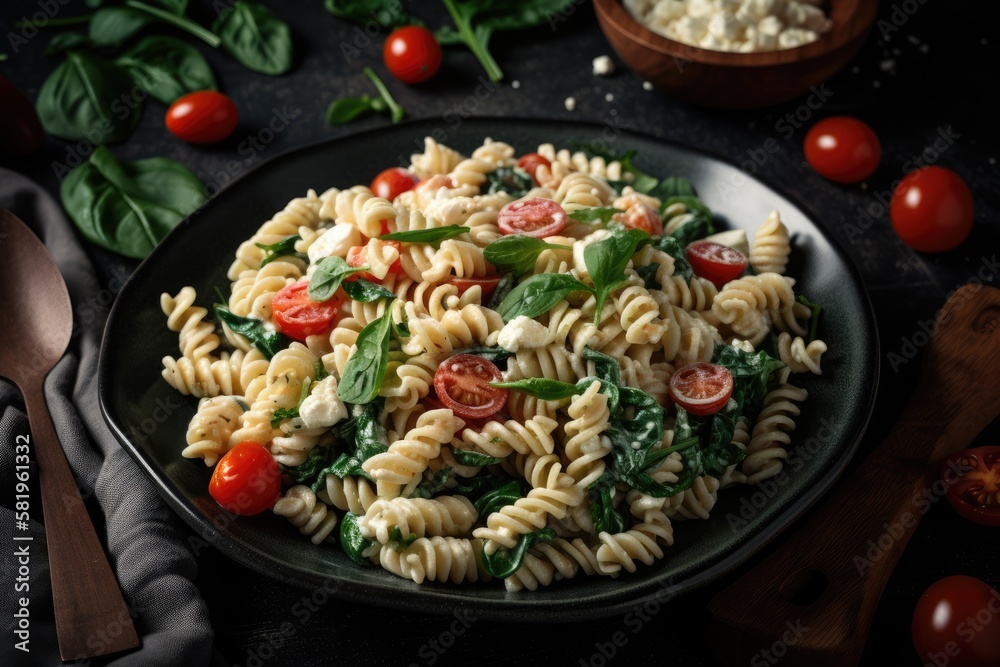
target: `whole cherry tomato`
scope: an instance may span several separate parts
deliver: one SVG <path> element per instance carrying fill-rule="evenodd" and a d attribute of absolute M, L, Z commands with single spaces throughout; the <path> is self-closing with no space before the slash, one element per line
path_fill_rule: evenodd
<path fill-rule="evenodd" d="M 439 70 L 442 60 L 442 50 L 433 33 L 422 26 L 404 26 L 393 31 L 386 39 L 383 50 L 383 56 L 386 67 L 397 79 L 406 83 L 418 83 L 430 79 Z"/>
<path fill-rule="evenodd" d="M 907 174 L 894 191 L 890 205 L 890 216 L 894 230 L 907 245 L 920 252 L 936 253 L 946 251 L 956 247 L 966 239 L 971 232 L 974 218 L 974 205 L 971 192 L 968 186 L 958 174 L 944 167 L 931 166 Z"/>
<path fill-rule="evenodd" d="M 819 174 L 833 181 L 845 183 L 853 183 L 862 181 L 872 175 L 878 167 L 881 157 L 881 145 L 874 131 L 866 124 L 854 118 L 842 116 L 825 119 L 815 124 L 807 133 L 804 143 L 804 152 L 809 165 Z"/>
<path fill-rule="evenodd" d="M 178 138 L 190 143 L 206 144 L 219 142 L 231 135 L 237 127 L 239 120 L 239 113 L 233 101 L 227 96 L 215 91 L 205 90 L 189 93 L 177 99 L 169 108 L 166 114 L 165 121 L 168 130 Z"/>
<path fill-rule="evenodd" d="M 257 442 L 246 441 L 238 444 L 225 454 L 216 465 L 209 483 L 209 494 L 224 508 L 236 514 L 247 516 L 261 513 L 274 505 L 280 494 L 281 478 L 280 467 L 269 451 Z"/>

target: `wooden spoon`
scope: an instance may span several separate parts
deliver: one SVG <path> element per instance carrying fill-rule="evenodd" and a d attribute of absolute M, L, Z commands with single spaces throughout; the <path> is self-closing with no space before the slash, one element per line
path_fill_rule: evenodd
<path fill-rule="evenodd" d="M 955 292 L 939 314 L 915 392 L 898 423 L 882 443 L 865 460 L 776 551 L 711 600 L 708 609 L 713 618 L 713 656 L 726 665 L 746 665 L 749 661 L 770 664 L 779 657 L 782 665 L 841 666 L 858 664 L 874 613 L 887 580 L 923 514 L 945 489 L 940 470 L 945 458 L 964 448 L 1000 413 L 1000 391 L 995 387 L 1000 368 L 1000 289 L 969 284 Z"/>
<path fill-rule="evenodd" d="M 73 316 L 68 292 L 60 271 L 42 243 L 27 226 L 7 210 L 0 210 L 0 240 L 5 250 L 0 267 L 0 302 L 4 315 L 0 320 L 0 374 L 15 383 L 22 392 L 31 429 L 30 447 L 34 450 L 42 499 L 57 636 L 62 660 L 71 660 L 93 657 L 139 647 L 139 641 L 121 592 L 86 509 L 56 433 L 43 392 L 44 379 L 64 353 L 71 337 Z M 15 548 L 27 545 L 30 551 L 34 545 L 15 532 Z"/>

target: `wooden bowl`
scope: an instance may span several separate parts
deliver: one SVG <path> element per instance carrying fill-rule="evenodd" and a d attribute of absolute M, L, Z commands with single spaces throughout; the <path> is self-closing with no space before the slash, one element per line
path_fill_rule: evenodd
<path fill-rule="evenodd" d="M 879 4 L 869 0 L 829 0 L 827 13 L 834 23 L 832 29 L 814 42 L 797 48 L 753 53 L 743 53 L 709 50 L 675 41 L 653 32 L 634 19 L 618 0 L 594 0 L 595 10 L 603 32 L 620 58 L 636 72 L 662 91 L 681 100 L 716 108 L 745 109 L 769 106 L 795 98 L 833 76 L 855 55 L 864 42 L 875 21 Z"/>

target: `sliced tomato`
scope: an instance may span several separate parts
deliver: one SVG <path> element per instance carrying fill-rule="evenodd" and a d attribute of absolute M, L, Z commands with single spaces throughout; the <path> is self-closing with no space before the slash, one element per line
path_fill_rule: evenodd
<path fill-rule="evenodd" d="M 221 458 L 214 470 L 209 483 L 209 493 L 224 509 L 236 514 L 246 516 L 258 514 L 272 507 L 280 495 L 281 473 L 278 463 L 267 449 L 257 442 L 247 441 L 238 444 Z"/>
<path fill-rule="evenodd" d="M 626 227 L 639 229 L 653 235 L 659 236 L 663 234 L 663 224 L 658 212 L 652 208 L 642 203 L 636 203 L 631 206 L 623 213 L 617 213 L 613 216 L 613 220 L 620 222 Z"/>
<path fill-rule="evenodd" d="M 280 332 L 294 339 L 305 342 L 307 336 L 323 333 L 331 327 L 343 303 L 335 296 L 323 302 L 316 302 L 308 296 L 308 282 L 297 282 L 287 286 L 276 293 L 272 299 L 272 314 Z"/>
<path fill-rule="evenodd" d="M 748 262 L 747 257 L 734 248 L 710 241 L 695 241 L 687 246 L 686 254 L 693 271 L 697 276 L 707 279 L 720 288 L 726 283 L 739 277 L 747 267 Z"/>
<path fill-rule="evenodd" d="M 392 201 L 400 194 L 414 188 L 418 182 L 417 177 L 407 170 L 399 167 L 382 170 L 371 182 L 370 189 L 377 196 Z"/>
<path fill-rule="evenodd" d="M 458 417 L 479 419 L 490 417 L 500 411 L 506 403 L 509 394 L 508 389 L 493 387 L 489 383 L 503 381 L 502 374 L 495 364 L 479 356 L 468 354 L 458 354 L 444 360 L 435 372 L 434 387 L 438 399 L 445 407 L 450 408 Z"/>
<path fill-rule="evenodd" d="M 517 200 L 506 205 L 498 212 L 498 225 L 504 234 L 520 234 L 536 238 L 543 238 L 555 235 L 562 231 L 566 226 L 566 214 L 563 208 L 553 200 L 541 198 L 533 198 L 525 200 Z"/>
<path fill-rule="evenodd" d="M 518 168 L 524 171 L 530 175 L 536 184 L 540 185 L 537 175 L 537 171 L 540 166 L 551 167 L 551 162 L 543 156 L 537 153 L 529 153 L 522 156 L 517 163 Z"/>
<path fill-rule="evenodd" d="M 1000 526 L 1000 446 L 989 446 L 963 450 L 948 458 L 944 466 L 942 476 L 949 484 L 946 495 L 953 508 L 966 519 L 982 525 Z"/>
<path fill-rule="evenodd" d="M 669 384 L 673 400 L 691 414 L 699 416 L 704 416 L 716 413 L 726 405 L 733 391 L 733 380 L 731 372 L 722 366 L 705 362 L 696 362 L 678 369 L 671 378 Z"/>
<path fill-rule="evenodd" d="M 482 291 L 482 302 L 488 302 L 492 296 L 502 276 L 499 275 L 482 278 L 452 278 L 449 282 L 458 288 L 459 295 L 463 294 L 471 287 L 477 285 L 481 287 Z"/>

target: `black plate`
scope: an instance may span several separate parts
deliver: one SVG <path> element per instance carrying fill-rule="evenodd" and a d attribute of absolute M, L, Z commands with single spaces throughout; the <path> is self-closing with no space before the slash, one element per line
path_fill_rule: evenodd
<path fill-rule="evenodd" d="M 734 568 L 776 536 L 828 489 L 855 451 L 871 414 L 878 374 L 878 343 L 872 308 L 859 275 L 847 256 L 797 204 L 729 163 L 689 148 L 601 125 L 514 119 L 468 119 L 445 129 L 440 121 L 416 121 L 289 151 L 248 173 L 179 225 L 139 267 L 118 296 L 108 322 L 101 353 L 99 388 L 102 410 L 113 432 L 155 483 L 170 506 L 201 535 L 229 556 L 264 574 L 306 586 L 325 585 L 339 597 L 393 608 L 429 612 L 460 606 L 485 619 L 560 621 L 613 615 L 645 600 L 694 588 Z M 180 396 L 160 378 L 162 356 L 177 354 L 177 336 L 166 328 L 158 296 L 193 284 L 206 308 L 213 302 L 214 287 L 227 285 L 226 272 L 237 246 L 277 210 L 307 190 L 366 183 L 385 166 L 405 164 L 427 134 L 468 154 L 487 136 L 508 142 L 523 154 L 548 141 L 562 148 L 578 142 L 604 141 L 612 150 L 638 149 L 638 164 L 651 174 L 688 177 L 706 204 L 729 226 L 754 230 L 775 207 L 794 236 L 795 249 L 788 273 L 798 278 L 797 290 L 824 306 L 821 335 L 832 348 L 823 360 L 824 376 L 793 379 L 809 389 L 785 474 L 761 486 L 723 491 L 709 521 L 675 522 L 675 544 L 662 562 L 616 578 L 582 577 L 530 593 L 506 594 L 500 581 L 485 585 L 417 585 L 379 569 L 355 566 L 337 546 L 315 547 L 284 519 L 270 515 L 236 519 L 228 515 L 206 494 L 210 470 L 199 461 L 181 458 L 186 428 L 197 401 Z"/>

